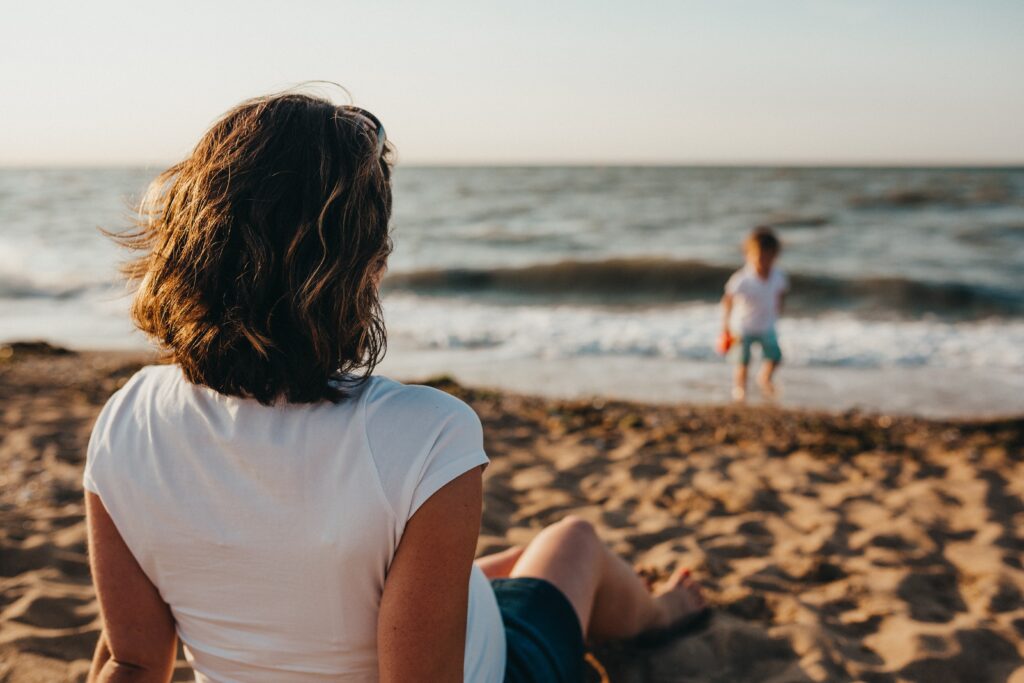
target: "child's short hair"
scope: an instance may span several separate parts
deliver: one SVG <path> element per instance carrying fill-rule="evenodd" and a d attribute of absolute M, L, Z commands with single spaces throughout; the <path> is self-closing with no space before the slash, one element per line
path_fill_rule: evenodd
<path fill-rule="evenodd" d="M 124 245 L 142 253 L 124 269 L 130 281 L 138 285 L 131 312 L 135 325 L 156 341 L 190 381 L 225 394 L 254 398 L 267 405 L 279 399 L 302 404 L 343 398 L 339 377 L 368 376 L 383 355 L 386 343 L 377 284 L 392 247 L 388 227 L 391 212 L 390 153 L 381 124 L 368 112 L 304 94 L 289 92 L 248 100 L 228 112 L 208 130 L 188 157 L 157 176 L 143 201 L 137 231 L 115 237 Z"/>
<path fill-rule="evenodd" d="M 762 253 L 778 254 L 781 250 L 781 242 L 772 229 L 767 226 L 758 226 L 752 230 L 744 242 L 745 249 L 756 249 Z"/>

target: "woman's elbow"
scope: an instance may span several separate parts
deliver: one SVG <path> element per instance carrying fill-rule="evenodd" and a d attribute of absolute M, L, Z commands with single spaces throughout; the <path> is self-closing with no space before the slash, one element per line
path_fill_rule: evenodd
<path fill-rule="evenodd" d="M 111 658 L 105 663 L 94 683 L 167 683 L 170 679 L 170 672 L 166 665 L 153 665 L 122 658 Z"/>

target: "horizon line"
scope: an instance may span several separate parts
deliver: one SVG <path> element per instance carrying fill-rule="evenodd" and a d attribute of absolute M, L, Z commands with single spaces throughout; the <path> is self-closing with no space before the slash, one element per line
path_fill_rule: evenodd
<path fill-rule="evenodd" d="M 802 160 L 755 161 L 733 160 L 649 161 L 639 160 L 605 161 L 422 161 L 404 163 L 399 160 L 392 167 L 422 169 L 441 168 L 721 168 L 812 169 L 994 169 L 1007 170 L 1024 169 L 1024 158 L 1014 161 L 957 160 L 941 161 L 915 160 L 894 160 L 860 161 L 850 160 L 812 161 Z M 40 163 L 0 162 L 0 170 L 98 170 L 167 168 L 177 162 L 136 161 L 116 163 L 72 162 L 44 162 Z"/>

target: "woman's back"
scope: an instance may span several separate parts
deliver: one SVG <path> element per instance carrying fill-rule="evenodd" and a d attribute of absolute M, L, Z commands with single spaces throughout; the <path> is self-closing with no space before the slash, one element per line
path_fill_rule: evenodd
<path fill-rule="evenodd" d="M 297 93 L 282 93 L 245 101 L 216 121 L 188 156 L 159 175 L 145 194 L 138 229 L 118 238 L 138 255 L 125 268 L 136 289 L 131 318 L 176 364 L 144 369 L 108 402 L 93 429 L 85 475 L 91 565 L 103 622 L 89 681 L 169 680 L 179 635 L 200 681 L 235 682 L 391 681 L 545 681 L 573 683 L 582 679 L 584 637 L 626 638 L 694 616 L 702 607 L 698 588 L 683 574 L 655 598 L 634 570 L 600 543 L 591 526 L 573 517 L 548 528 L 529 544 L 474 563 L 483 497 L 481 471 L 486 463 L 480 421 L 468 406 L 442 392 L 371 377 L 387 346 L 379 291 L 391 246 L 391 152 L 382 123 L 368 111 Z"/>
<path fill-rule="evenodd" d="M 100 497 L 130 550 L 172 611 L 199 680 L 238 681 L 376 680 L 377 666 L 377 617 L 386 574 L 409 517 L 438 489 L 467 470 L 486 463 L 478 419 L 466 405 L 442 392 L 374 377 L 337 403 L 263 405 L 254 400 L 228 396 L 188 382 L 177 366 L 156 366 L 143 369 L 107 404 L 94 430 L 86 473 L 86 487 Z M 470 581 L 465 680 L 500 680 L 504 667 L 504 636 L 493 593 L 478 569 Z"/>

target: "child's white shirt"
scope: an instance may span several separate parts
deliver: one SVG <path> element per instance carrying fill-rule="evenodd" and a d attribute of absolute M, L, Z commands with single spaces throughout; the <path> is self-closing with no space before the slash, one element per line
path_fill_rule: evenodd
<path fill-rule="evenodd" d="M 782 270 L 776 267 L 772 268 L 767 279 L 760 278 L 754 268 L 748 264 L 731 276 L 725 287 L 725 292 L 733 297 L 735 315 L 739 320 L 739 334 L 758 334 L 773 331 L 779 312 L 779 296 L 788 290 L 788 278 Z"/>

